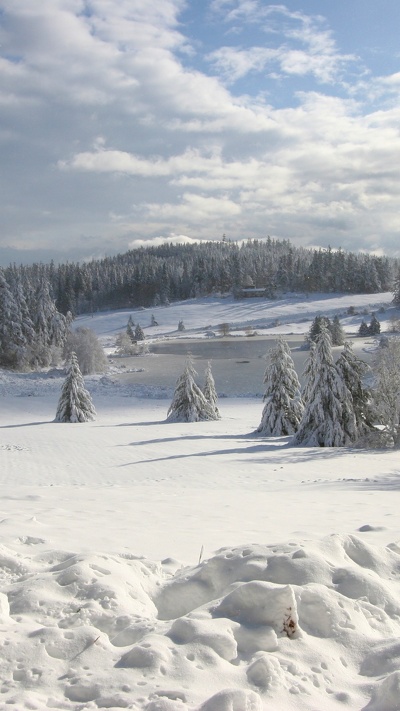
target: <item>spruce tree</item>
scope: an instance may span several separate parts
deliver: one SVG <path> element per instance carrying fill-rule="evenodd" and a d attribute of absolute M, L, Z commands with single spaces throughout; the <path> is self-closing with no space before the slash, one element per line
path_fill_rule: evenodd
<path fill-rule="evenodd" d="M 370 335 L 369 327 L 365 321 L 366 320 L 362 320 L 358 330 L 358 335 L 364 337 Z"/>
<path fill-rule="evenodd" d="M 333 360 L 330 331 L 325 327 L 321 331 L 315 342 L 312 358 L 308 365 L 308 382 L 306 387 L 307 399 L 302 419 L 298 430 L 293 439 L 294 445 L 336 447 L 349 445 L 357 439 L 357 429 L 351 394 L 336 367 Z"/>
<path fill-rule="evenodd" d="M 343 328 L 340 323 L 339 316 L 336 314 L 329 328 L 331 334 L 332 342 L 332 346 L 340 346 L 344 345 L 345 339 L 345 333 Z"/>
<path fill-rule="evenodd" d="M 331 320 L 327 317 L 318 315 L 314 319 L 307 335 L 307 341 L 310 343 L 315 341 L 319 335 L 320 335 L 321 331 L 324 327 L 330 330 L 331 326 Z"/>
<path fill-rule="evenodd" d="M 24 359 L 24 349 L 27 343 L 23 333 L 20 311 L 7 282 L 1 269 L 0 270 L 0 365 L 7 368 L 17 368 L 21 366 Z"/>
<path fill-rule="evenodd" d="M 336 363 L 336 367 L 339 373 L 351 395 L 354 415 L 356 423 L 357 431 L 356 440 L 375 430 L 374 423 L 374 413 L 372 405 L 372 398 L 370 389 L 364 383 L 366 376 L 371 370 L 367 363 L 355 355 L 351 343 L 347 341 L 344 345 L 344 348 Z"/>
<path fill-rule="evenodd" d="M 191 357 L 188 355 L 184 371 L 177 381 L 173 399 L 167 414 L 167 421 L 172 422 L 193 422 L 218 419 L 217 415 L 211 406 L 207 401 L 203 393 L 195 381 L 196 374 Z"/>
<path fill-rule="evenodd" d="M 145 339 L 145 336 L 142 328 L 139 323 L 138 325 L 137 323 L 135 330 L 134 336 L 134 340 L 139 341 L 141 341 Z"/>
<path fill-rule="evenodd" d="M 297 430 L 304 411 L 304 407 L 300 392 L 300 385 L 289 347 L 286 341 L 280 338 L 274 348 L 270 349 L 268 356 L 268 362 L 264 377 L 265 388 L 264 399 L 265 404 L 260 425 L 256 431 L 266 436 L 274 436 L 293 435 Z"/>
<path fill-rule="evenodd" d="M 76 354 L 72 351 L 67 369 L 67 376 L 64 382 L 56 413 L 55 422 L 84 422 L 94 420 L 96 413 L 89 392 L 86 390 L 82 374 L 80 370 Z"/>
<path fill-rule="evenodd" d="M 126 329 L 126 333 L 132 342 L 136 341 L 135 336 L 134 330 L 135 325 L 133 320 L 132 315 L 130 315 Z"/>
<path fill-rule="evenodd" d="M 220 414 L 217 406 L 217 402 L 218 398 L 215 386 L 215 382 L 212 374 L 211 365 L 210 361 L 209 361 L 206 368 L 205 377 L 205 381 L 203 391 L 204 397 L 211 407 L 216 416 L 215 419 L 220 419 Z"/>
<path fill-rule="evenodd" d="M 371 320 L 369 326 L 369 334 L 372 335 L 379 335 L 381 330 L 381 326 L 375 314 L 372 314 Z"/>
<path fill-rule="evenodd" d="M 50 364 L 53 358 L 54 353 L 62 348 L 65 342 L 68 331 L 68 326 L 67 321 L 64 315 L 58 312 L 54 301 L 51 297 L 49 291 L 49 285 L 46 280 L 42 280 L 37 289 L 31 303 L 29 305 L 32 321 L 36 332 L 35 355 L 37 364 L 41 366 L 45 366 Z"/>
<path fill-rule="evenodd" d="M 399 267 L 397 274 L 394 285 L 393 302 L 394 306 L 400 306 L 400 269 Z"/>
<path fill-rule="evenodd" d="M 399 440 L 400 426 L 400 341 L 396 338 L 389 338 L 386 347 L 377 349 L 373 364 L 374 378 L 373 399 L 377 411 L 380 424 L 384 425 L 386 429 L 392 436 L 397 445 Z"/>

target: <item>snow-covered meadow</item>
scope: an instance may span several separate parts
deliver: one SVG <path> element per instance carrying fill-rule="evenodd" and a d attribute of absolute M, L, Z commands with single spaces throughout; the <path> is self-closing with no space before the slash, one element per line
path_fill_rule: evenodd
<path fill-rule="evenodd" d="M 151 353 L 157 343 L 179 338 L 217 342 L 218 324 L 229 323 L 232 339 L 245 340 L 252 329 L 262 337 L 281 333 L 300 340 L 316 314 L 340 315 L 350 337 L 373 310 L 386 330 L 393 314 L 390 294 L 292 298 L 271 302 L 259 300 L 205 299 L 140 311 L 122 311 L 78 318 L 76 323 L 96 330 L 112 359 L 109 373 L 84 379 L 98 413 L 94 423 L 53 423 L 64 375 L 58 370 L 27 374 L 0 372 L 0 444 L 1 478 L 0 709 L 129 709 L 151 711 L 326 711 L 335 710 L 398 711 L 400 707 L 400 580 L 399 459 L 396 450 L 321 449 L 293 448 L 288 438 L 262 438 L 254 434 L 262 413 L 262 383 L 245 388 L 233 375 L 219 403 L 222 420 L 196 423 L 165 423 L 175 382 L 176 360 L 179 368 L 185 357 Z M 129 314 L 144 327 L 150 354 L 129 359 L 112 357 L 116 335 L 125 328 Z M 356 339 L 357 353 L 369 355 L 377 343 Z M 180 319 L 186 324 L 185 333 L 176 331 Z M 229 371 L 221 357 L 218 372 Z M 149 326 L 152 313 L 160 326 Z M 347 315 L 349 305 L 359 313 Z"/>

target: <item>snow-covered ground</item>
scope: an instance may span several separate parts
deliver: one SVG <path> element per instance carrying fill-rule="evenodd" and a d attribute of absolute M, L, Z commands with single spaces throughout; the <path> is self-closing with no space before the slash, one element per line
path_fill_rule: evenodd
<path fill-rule="evenodd" d="M 167 376 L 164 357 L 152 355 L 129 359 L 129 368 L 123 369 L 125 359 L 114 358 L 111 373 L 85 379 L 98 413 L 96 421 L 70 425 L 53 422 L 63 377 L 59 370 L 32 374 L 0 373 L 0 535 L 0 646 L 0 709 L 129 709 L 151 711 L 362 711 L 398 711 L 400 707 L 400 581 L 399 452 L 294 448 L 287 437 L 265 439 L 253 435 L 262 413 L 261 397 L 245 397 L 231 385 L 228 396 L 220 400 L 221 421 L 184 424 L 165 423 L 170 389 L 153 384 L 154 363 Z M 200 339 L 226 321 L 234 337 L 245 339 L 249 326 L 262 335 L 281 333 L 298 336 L 307 331 L 315 313 L 345 315 L 350 304 L 360 313 L 343 319 L 350 337 L 374 310 L 386 330 L 394 313 L 390 294 L 362 296 L 293 298 L 273 302 L 206 299 L 140 311 L 123 311 L 78 318 L 77 323 L 95 329 L 111 353 L 116 334 L 125 329 L 129 312 L 144 328 L 149 341 L 176 337 L 179 319 L 187 326 L 183 336 Z M 372 350 L 375 342 L 355 340 L 360 353 Z M 149 327 L 152 312 L 160 326 Z M 135 366 L 143 381 L 135 385 Z"/>

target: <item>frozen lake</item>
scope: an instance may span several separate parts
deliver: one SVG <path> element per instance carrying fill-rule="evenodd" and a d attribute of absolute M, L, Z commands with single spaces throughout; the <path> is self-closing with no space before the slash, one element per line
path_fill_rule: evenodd
<path fill-rule="evenodd" d="M 212 370 L 219 396 L 246 396 L 261 397 L 264 392 L 263 379 L 266 366 L 266 354 L 276 343 L 276 337 L 257 336 L 253 337 L 228 337 L 223 338 L 197 339 L 173 339 L 158 342 L 150 345 L 150 354 L 146 356 L 118 359 L 118 364 L 126 366 L 127 372 L 118 376 L 123 382 L 141 385 L 157 386 L 164 389 L 169 396 L 175 387 L 176 380 L 182 372 L 188 352 L 192 354 L 196 371 L 199 375 L 198 382 L 202 384 L 203 374 L 209 360 L 212 364 Z M 308 350 L 300 349 L 304 341 L 303 336 L 288 336 L 286 340 L 290 346 L 297 373 L 301 381 Z M 355 350 L 358 355 L 368 362 L 370 358 L 370 354 L 361 350 L 362 341 L 355 340 Z M 336 347 L 333 352 L 338 356 L 342 347 Z M 128 372 L 135 369 L 144 369 L 139 372 Z"/>

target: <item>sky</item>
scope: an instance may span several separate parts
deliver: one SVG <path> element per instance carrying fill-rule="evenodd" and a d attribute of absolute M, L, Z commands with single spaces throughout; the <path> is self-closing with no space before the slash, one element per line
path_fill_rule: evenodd
<path fill-rule="evenodd" d="M 261 238 L 289 239 L 297 245 L 327 247 L 399 256 L 400 140 L 400 52 L 398 42 L 400 6 L 397 0 L 335 0 L 293 0 L 277 5 L 261 0 L 112 0 L 0 0 L 0 263 L 91 259 L 126 251 L 137 246 L 180 241 Z"/>

